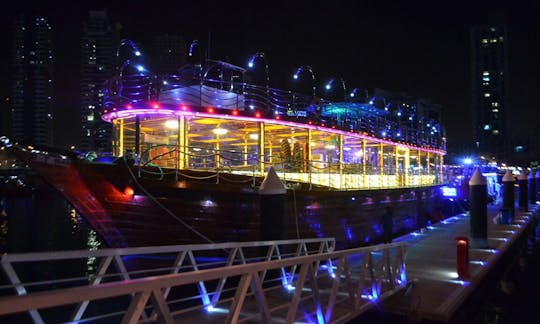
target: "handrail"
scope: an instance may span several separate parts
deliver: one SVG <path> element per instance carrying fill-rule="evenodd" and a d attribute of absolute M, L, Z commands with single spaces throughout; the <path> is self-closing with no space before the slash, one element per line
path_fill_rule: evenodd
<path fill-rule="evenodd" d="M 61 289 L 15 297 L 0 297 L 0 315 L 3 315 L 64 305 L 71 305 L 87 301 L 94 301 L 122 296 L 133 296 L 128 306 L 120 310 L 124 322 L 138 322 L 142 316 L 148 316 L 152 319 L 160 319 L 164 322 L 172 323 L 175 316 L 205 316 L 205 318 L 222 319 L 229 323 L 246 320 L 261 320 L 265 322 L 279 321 L 283 320 L 287 323 L 316 317 L 326 322 L 343 322 L 351 319 L 372 306 L 375 300 L 386 298 L 406 286 L 406 273 L 404 261 L 406 246 L 404 242 L 388 244 L 259 262 L 207 269 L 191 272 L 162 275 L 91 286 Z M 169 292 L 177 287 L 186 293 L 188 285 L 197 285 L 202 282 L 209 285 L 225 278 L 236 281 L 226 296 L 218 296 L 214 301 L 195 305 L 184 300 L 168 300 Z M 285 292 L 276 289 L 281 286 L 267 286 L 261 274 L 278 269 L 290 269 L 290 281 Z M 332 262 L 321 265 L 328 260 Z"/>
<path fill-rule="evenodd" d="M 388 166 L 382 170 L 375 166 L 369 165 L 365 167 L 362 163 L 323 162 L 305 159 L 293 160 L 286 160 L 281 155 L 266 156 L 270 161 L 262 161 L 257 157 L 253 157 L 253 161 L 247 166 L 239 164 L 244 158 L 231 158 L 228 153 L 238 153 L 226 150 L 214 150 L 210 153 L 196 154 L 189 151 L 194 147 L 189 147 L 184 151 L 179 150 L 173 145 L 160 144 L 152 146 L 143 152 L 142 156 L 146 156 L 145 152 L 158 147 L 167 147 L 168 151 L 162 152 L 152 159 L 141 161 L 139 165 L 139 173 L 147 173 L 160 176 L 160 180 L 169 173 L 191 178 L 177 169 L 176 160 L 169 155 L 188 156 L 190 160 L 199 158 L 208 159 L 208 166 L 202 168 L 195 166 L 185 168 L 185 169 L 214 172 L 218 183 L 220 178 L 219 174 L 226 173 L 244 175 L 252 177 L 263 177 L 264 175 L 257 167 L 262 164 L 266 167 L 273 166 L 284 182 L 302 182 L 330 187 L 339 189 L 350 190 L 368 188 L 383 188 L 410 187 L 430 185 L 439 185 L 445 183 L 447 179 L 438 177 L 439 169 L 429 168 L 416 169 L 412 167 L 406 170 Z M 149 163 L 157 161 L 162 156 L 168 156 L 163 162 L 173 161 L 166 165 L 150 165 Z M 217 155 L 222 162 L 223 166 L 216 167 L 212 164 Z M 158 167 L 159 172 L 152 172 L 141 167 Z M 162 169 L 169 169 L 168 173 Z M 206 175 L 203 179 L 209 179 Z M 338 172 L 341 168 L 342 172 Z"/>
<path fill-rule="evenodd" d="M 104 280 L 123 280 L 145 276 L 159 275 L 241 264 L 264 261 L 331 252 L 335 249 L 335 238 L 311 238 L 310 239 L 222 243 L 208 244 L 174 245 L 168 246 L 126 248 L 109 249 L 44 252 L 13 254 L 3 254 L 1 260 L 1 267 L 11 284 L 0 289 L 13 288 L 19 296 L 28 294 L 28 289 L 35 290 L 42 287 L 74 285 L 101 285 Z M 22 282 L 16 270 L 19 264 L 21 269 L 45 261 L 49 263 L 77 259 L 84 261 L 93 260 L 96 265 L 94 272 L 87 277 L 71 277 L 45 281 Z M 90 300 L 86 300 L 77 306 L 70 320 L 79 320 L 85 312 Z M 199 298 L 207 303 L 211 300 L 204 282 L 199 282 L 197 287 L 200 293 Z M 130 267 L 130 262 L 149 260 L 158 256 L 160 261 L 147 266 L 139 265 Z M 226 279 L 222 279 L 212 293 L 214 299 L 218 298 L 223 293 Z M 35 310 L 31 310 L 30 314 L 36 323 L 41 321 L 41 315 Z M 286 284 L 287 278 L 284 268 L 281 272 L 281 281 Z M 213 257 L 209 260 L 205 259 L 209 254 Z M 266 273 L 260 277 L 264 280 Z"/>

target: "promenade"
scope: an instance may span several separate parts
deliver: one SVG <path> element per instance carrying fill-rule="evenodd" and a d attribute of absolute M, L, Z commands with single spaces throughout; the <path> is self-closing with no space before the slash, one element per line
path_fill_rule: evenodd
<path fill-rule="evenodd" d="M 530 316 L 526 315 L 534 301 L 529 298 L 534 293 L 532 287 L 538 287 L 540 280 L 534 285 L 524 283 L 520 285 L 521 290 L 516 292 L 516 282 L 520 279 L 512 275 L 519 266 L 524 254 L 529 247 L 528 241 L 533 238 L 540 206 L 530 204 L 527 212 L 516 210 L 514 223 L 509 225 L 497 224 L 495 219 L 500 209 L 500 204 L 489 204 L 488 209 L 488 248 L 482 249 L 471 247 L 469 251 L 468 276 L 460 278 L 457 273 L 456 259 L 457 255 L 456 237 L 470 237 L 470 219 L 468 214 L 461 214 L 447 219 L 422 232 L 405 235 L 394 240 L 407 242 L 408 246 L 405 262 L 409 286 L 405 289 L 380 303 L 378 307 L 358 317 L 354 322 L 368 323 L 372 322 L 399 323 L 502 323 L 510 318 L 520 319 L 519 323 L 525 323 Z M 492 294 L 510 294 L 522 294 L 517 298 L 523 302 L 511 302 Z M 497 299 L 491 310 L 485 309 L 490 302 Z M 540 261 L 536 260 L 537 268 L 540 268 Z M 529 323 L 538 323 L 537 319 Z"/>

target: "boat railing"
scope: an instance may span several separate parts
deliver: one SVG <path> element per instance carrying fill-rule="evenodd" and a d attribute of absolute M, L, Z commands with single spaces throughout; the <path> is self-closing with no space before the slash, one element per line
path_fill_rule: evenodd
<path fill-rule="evenodd" d="M 316 104 L 317 99 L 310 95 L 270 87 L 266 85 L 260 85 L 247 83 L 232 77 L 220 79 L 219 76 L 224 74 L 211 75 L 188 73 L 187 75 L 179 74 L 171 74 L 158 77 L 150 74 L 146 71 L 139 71 L 128 65 L 129 73 L 123 73 L 108 83 L 104 99 L 106 108 L 113 108 L 130 104 L 147 103 L 163 100 L 176 104 L 180 104 L 174 91 L 182 91 L 182 101 L 186 101 L 198 106 L 203 107 L 214 104 L 219 107 L 253 110 L 257 110 L 262 117 L 288 119 L 305 118 L 318 119 L 318 123 L 323 123 L 329 126 L 335 126 L 343 130 L 359 132 L 365 132 L 370 135 L 396 141 L 401 141 L 415 145 L 432 147 L 444 150 L 446 145 L 440 129 L 433 130 L 428 122 L 423 123 L 403 117 L 398 117 L 381 110 L 381 115 L 363 112 L 353 109 L 346 109 L 340 114 L 325 113 L 324 106 L 333 102 L 322 100 Z M 214 103 L 215 89 L 222 92 L 218 103 Z M 191 87 L 196 87 L 191 91 L 186 91 Z M 349 101 L 336 104 L 353 103 Z M 314 113 L 318 109 L 322 111 Z"/>
<path fill-rule="evenodd" d="M 107 249 L 63 251 L 9 254 L 2 254 L 1 267 L 10 284 L 0 286 L 0 295 L 22 295 L 54 289 L 72 287 L 95 286 L 133 279 L 175 274 L 236 265 L 270 261 L 312 255 L 322 255 L 333 252 L 335 248 L 335 238 L 308 238 L 288 240 L 220 243 Z M 227 294 L 230 287 L 225 286 L 227 278 L 225 277 L 217 281 L 216 285 L 207 285 L 204 280 L 195 282 L 199 295 L 195 298 L 199 298 L 204 305 L 216 305 L 222 294 Z M 278 276 L 269 273 L 265 270 L 260 274 L 262 282 L 287 285 L 293 282 L 292 274 L 297 270 L 295 266 L 291 268 L 277 268 Z M 74 309 L 70 321 L 77 321 L 82 319 L 89 305 L 90 300 L 81 300 Z M 60 268 L 66 271 L 55 271 L 56 276 L 52 279 L 47 271 L 34 272 L 26 270 L 36 267 L 41 269 Z M 42 317 L 38 311 L 29 308 L 30 315 L 35 322 L 41 322 Z M 322 262 L 330 270 L 333 266 L 329 258 L 317 259 L 317 269 Z M 164 299 L 169 295 L 170 286 L 163 291 Z M 78 269 L 79 273 L 68 269 Z"/>
<path fill-rule="evenodd" d="M 345 250 L 331 251 L 287 258 L 275 257 L 261 262 L 239 263 L 187 272 L 171 271 L 151 276 L 124 277 L 118 281 L 68 288 L 60 286 L 47 292 L 23 294 L 16 297 L 0 297 L 0 316 L 18 312 L 31 311 L 35 322 L 41 322 L 40 314 L 51 308 L 64 305 L 57 321 L 71 320 L 133 322 L 145 321 L 174 322 L 173 318 L 187 320 L 235 323 L 240 321 L 267 322 L 304 322 L 319 318 L 320 322 L 343 322 L 354 318 L 374 305 L 406 287 L 407 279 L 405 263 L 406 243 L 400 242 Z M 85 313 L 80 311 L 80 305 L 96 304 L 105 300 L 110 307 L 96 315 L 89 312 L 88 317 L 82 317 Z M 213 291 L 203 291 L 200 287 L 216 287 L 221 289 L 220 294 Z M 70 308 L 75 316 L 67 319 Z M 116 254 L 109 262 L 120 259 Z M 240 258 L 238 253 L 233 258 Z M 273 273 L 278 276 L 267 275 Z"/>
<path fill-rule="evenodd" d="M 318 161 L 303 159 L 286 158 L 280 155 L 265 156 L 263 161 L 254 156 L 248 161 L 244 153 L 233 152 L 225 150 L 205 150 L 195 147 L 188 147 L 186 151 L 179 151 L 175 145 L 154 145 L 143 151 L 138 167 L 139 175 L 147 174 L 162 179 L 167 175 L 174 174 L 176 181 L 180 177 L 206 180 L 214 178 L 216 183 L 227 181 L 231 183 L 243 183 L 252 182 L 253 187 L 262 181 L 266 171 L 272 165 L 284 183 L 292 182 L 323 186 L 333 189 L 347 190 L 410 187 L 442 184 L 447 182 L 446 176 L 441 172 L 440 168 L 414 167 L 405 168 L 392 165 L 381 167 L 374 165 L 367 165 L 360 163 L 343 163 L 339 161 Z M 198 176 L 192 174 L 186 174 L 184 170 L 205 171 L 211 173 Z M 179 167 L 179 155 L 190 161 L 183 167 Z M 246 176 L 247 180 L 227 177 L 227 173 Z"/>

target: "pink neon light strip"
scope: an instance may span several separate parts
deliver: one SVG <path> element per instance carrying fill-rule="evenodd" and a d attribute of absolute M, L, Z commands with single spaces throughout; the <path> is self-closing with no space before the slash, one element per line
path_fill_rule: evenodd
<path fill-rule="evenodd" d="M 445 151 L 441 150 L 425 148 L 402 143 L 399 143 L 362 134 L 352 132 L 348 132 L 332 128 L 320 126 L 294 122 L 275 119 L 269 119 L 244 116 L 237 116 L 187 111 L 182 111 L 166 109 L 133 109 L 110 112 L 102 115 L 102 120 L 109 122 L 113 119 L 134 117 L 139 115 L 172 116 L 170 115 L 181 116 L 187 116 L 207 118 L 222 119 L 258 122 L 263 122 L 267 124 L 272 124 L 323 131 L 329 133 L 353 137 L 368 140 L 374 142 L 392 145 L 399 145 L 410 149 L 433 153 L 441 155 L 446 155 Z"/>

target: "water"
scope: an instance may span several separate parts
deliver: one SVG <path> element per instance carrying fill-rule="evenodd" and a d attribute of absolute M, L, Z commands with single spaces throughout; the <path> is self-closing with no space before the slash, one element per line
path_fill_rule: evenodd
<path fill-rule="evenodd" d="M 32 194 L 24 193 L 14 193 L 0 198 L 0 253 L 15 253 L 49 251 L 84 249 L 95 249 L 104 246 L 95 232 L 61 195 L 51 190 L 41 190 L 37 193 Z"/>

